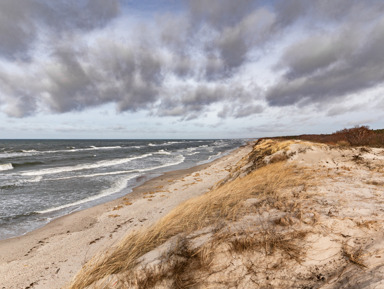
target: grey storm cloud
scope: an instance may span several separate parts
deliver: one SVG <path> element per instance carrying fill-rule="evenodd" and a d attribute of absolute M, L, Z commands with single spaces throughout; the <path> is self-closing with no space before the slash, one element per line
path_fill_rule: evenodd
<path fill-rule="evenodd" d="M 218 115 L 223 118 L 228 117 L 243 117 L 262 112 L 260 108 L 256 111 L 252 105 L 252 99 L 255 97 L 249 92 L 253 89 L 245 89 L 238 83 L 229 84 L 218 83 L 220 84 L 210 85 L 204 84 L 197 87 L 192 87 L 184 85 L 176 88 L 167 96 L 163 97 L 157 114 L 164 116 L 177 116 L 187 120 L 197 118 L 202 113 L 208 112 L 210 105 L 217 103 L 231 103 L 231 107 L 236 107 L 236 109 L 228 109 L 228 105 Z M 246 105 L 243 103 L 249 103 Z"/>
<path fill-rule="evenodd" d="M 115 0 L 50 1 L 46 0 L 5 0 L 0 2 L 0 60 L 10 65 L 0 67 L 0 109 L 11 117 L 23 117 L 45 111 L 56 113 L 79 111 L 109 103 L 114 103 L 118 112 L 146 110 L 151 115 L 176 117 L 186 120 L 193 119 L 212 111 L 213 106 L 220 104 L 219 118 L 241 118 L 262 113 L 270 106 L 302 105 L 340 100 L 348 94 L 380 84 L 384 80 L 383 58 L 384 36 L 383 1 L 352 1 L 348 0 L 330 1 L 281 0 L 275 1 L 233 0 L 186 0 L 182 2 L 184 11 L 160 11 L 148 23 L 139 17 L 135 23 L 124 24 L 124 30 L 114 34 L 115 23 L 129 17 L 130 9 L 122 9 L 126 2 Z M 283 36 L 288 29 L 303 23 L 313 32 L 307 38 L 294 41 L 282 54 L 274 68 L 281 78 L 263 94 L 259 87 L 240 82 L 235 76 L 251 61 L 254 50 L 262 51 L 261 57 Z"/>
<path fill-rule="evenodd" d="M 215 73 L 219 72 L 224 74 L 233 69 L 240 67 L 247 59 L 248 52 L 256 45 L 261 45 L 271 34 L 274 28 L 275 20 L 275 14 L 264 6 L 260 5 L 263 1 L 258 1 L 244 0 L 240 1 L 222 0 L 213 0 L 208 2 L 201 0 L 188 0 L 190 11 L 190 17 L 193 29 L 200 25 L 208 25 L 213 31 L 213 36 L 205 46 L 206 52 L 219 56 L 222 61 L 221 71 L 213 70 Z M 213 71 L 207 68 L 208 76 L 210 76 L 209 72 Z"/>
<path fill-rule="evenodd" d="M 94 50 L 90 52 L 85 48 L 80 48 L 81 51 L 73 51 L 73 47 L 59 47 L 55 53 L 56 65 L 46 68 L 46 76 L 49 81 L 49 85 L 47 89 L 51 109 L 58 112 L 65 112 L 73 110 L 81 110 L 85 108 L 107 103 L 116 102 L 118 111 L 135 111 L 146 108 L 156 100 L 161 83 L 161 61 L 155 54 L 144 50 L 127 48 L 122 45 L 104 42 Z M 88 53 L 87 57 L 79 57 L 84 53 Z"/>
<path fill-rule="evenodd" d="M 354 6 L 346 6 L 351 14 L 345 16 L 346 22 L 329 32 L 325 29 L 310 36 L 305 40 L 292 44 L 285 52 L 276 67 L 285 71 L 281 80 L 267 92 L 266 99 L 271 106 L 282 106 L 298 104 L 302 105 L 318 103 L 340 102 L 349 94 L 361 91 L 383 83 L 384 79 L 384 56 L 383 52 L 384 42 L 384 5 L 377 1 L 374 10 L 372 6 L 365 8 L 358 3 Z M 358 14 L 354 14 L 359 6 L 360 10 Z"/>
<path fill-rule="evenodd" d="M 33 41 L 36 33 L 36 25 L 33 21 L 28 12 L 24 11 L 24 7 L 28 6 L 28 1 L 17 0 L 15 1 L 2 1 L 0 5 L 0 55 L 7 57 L 13 57 L 17 55 L 22 54 L 27 50 L 29 43 Z M 17 18 L 17 23 L 14 22 Z"/>
<path fill-rule="evenodd" d="M 221 14 L 215 8 L 220 7 L 227 9 L 225 13 L 233 10 L 233 1 L 227 1 L 221 5 L 217 2 L 212 2 L 211 16 L 204 20 L 195 3 L 187 18 L 159 17 L 160 28 L 155 33 L 151 27 L 141 26 L 127 43 L 105 38 L 96 38 L 91 46 L 79 36 L 86 30 L 97 29 L 117 15 L 118 7 L 116 2 L 95 1 L 81 2 L 85 11 L 92 14 L 94 18 L 82 13 L 77 4 L 66 7 L 63 0 L 49 6 L 49 2 L 40 1 L 39 18 L 36 7 L 17 7 L 35 27 L 33 32 L 53 30 L 59 34 L 51 37 L 49 47 L 49 61 L 39 63 L 31 74 L 4 70 L 0 70 L 0 86 L 3 93 L 0 100 L 5 106 L 4 110 L 9 116 L 20 117 L 31 115 L 43 108 L 59 113 L 84 109 L 108 103 L 115 103 L 118 111 L 130 111 L 147 110 L 156 115 L 163 116 L 176 116 L 185 119 L 192 119 L 209 110 L 209 106 L 215 103 L 237 101 L 240 95 L 247 93 L 240 87 L 236 93 L 228 84 L 224 84 L 230 76 L 228 71 L 241 65 L 246 59 L 246 55 L 256 38 L 264 37 L 259 35 L 252 36 L 256 30 L 262 30 L 271 23 L 272 16 L 263 8 L 249 11 L 251 1 L 245 1 L 231 19 L 230 23 L 218 18 Z M 202 84 L 168 88 L 166 81 L 167 75 L 173 75 L 179 78 L 191 78 L 203 83 L 213 79 L 214 84 L 206 85 Z M 197 62 L 193 57 L 193 50 L 203 50 L 203 55 Z M 32 45 L 20 43 L 20 51 L 27 54 Z M 161 51 L 164 46 L 174 53 L 167 57 Z M 196 31 L 191 30 L 198 18 L 202 21 Z M 71 24 L 69 14 L 74 15 L 77 22 Z M 205 40 L 199 39 L 205 32 L 208 36 Z M 151 39 L 150 35 L 158 34 L 158 39 Z M 209 28 L 205 31 L 202 27 L 208 23 Z M 53 17 L 59 22 L 54 23 Z M 3 54 L 6 58 L 11 56 Z M 48 11 L 47 15 L 41 16 Z"/>
<path fill-rule="evenodd" d="M 248 103 L 246 104 L 240 104 L 237 106 L 225 106 L 222 111 L 218 114 L 219 117 L 224 118 L 231 116 L 235 118 L 241 118 L 246 117 L 250 115 L 262 113 L 264 111 L 264 107 L 261 105 L 257 105 Z"/>
<path fill-rule="evenodd" d="M 0 54 L 4 57 L 12 59 L 17 58 L 26 58 L 28 53 L 33 47 L 41 29 L 47 29 L 51 30 L 55 33 L 62 33 L 70 29 L 91 30 L 103 26 L 111 19 L 117 16 L 119 12 L 119 2 L 115 0 L 106 1 L 102 0 L 81 0 L 77 1 L 73 0 L 69 1 L 63 0 L 54 1 L 44 0 L 2 0 L 0 4 Z"/>

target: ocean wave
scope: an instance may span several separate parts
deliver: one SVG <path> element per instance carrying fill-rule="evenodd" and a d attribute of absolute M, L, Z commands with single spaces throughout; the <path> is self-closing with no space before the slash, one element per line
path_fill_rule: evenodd
<path fill-rule="evenodd" d="M 101 147 L 91 146 L 87 148 L 82 148 L 68 147 L 68 149 L 62 150 L 50 150 L 46 151 L 28 150 L 12 151 L 4 152 L 0 153 L 0 158 L 22 157 L 39 155 L 44 154 L 65 153 L 77 152 L 86 151 L 105 150 L 120 149 L 123 147 L 119 146 L 105 146 Z"/>
<path fill-rule="evenodd" d="M 220 152 L 215 155 L 213 155 L 209 156 L 208 160 L 210 160 L 218 158 L 222 153 L 223 152 Z"/>
<path fill-rule="evenodd" d="M 32 156 L 38 154 L 38 152 L 24 152 L 21 151 L 17 152 L 6 152 L 0 153 L 0 158 L 10 158 L 19 157 Z"/>
<path fill-rule="evenodd" d="M 13 179 L 12 181 L 12 185 L 15 186 L 22 186 L 26 183 L 37 183 L 43 180 L 43 176 L 35 176 L 31 178 Z M 13 176 L 15 176 L 14 174 Z"/>
<path fill-rule="evenodd" d="M 201 146 L 194 147 L 190 147 L 186 149 L 184 149 L 188 152 L 193 152 L 197 150 L 205 149 L 209 147 L 208 145 L 199 145 Z"/>
<path fill-rule="evenodd" d="M 32 161 L 32 162 L 16 163 L 12 163 L 13 167 L 15 168 L 20 167 L 31 166 L 44 164 L 44 162 L 38 161 Z"/>
<path fill-rule="evenodd" d="M 105 147 L 90 146 L 90 149 L 96 150 L 94 149 L 99 150 L 99 149 L 101 150 L 116 149 L 123 148 L 120 146 L 109 146 L 107 147 L 103 146 Z M 85 150 L 87 150 L 86 148 Z"/>
<path fill-rule="evenodd" d="M 0 187 L 0 190 L 10 190 L 15 188 L 16 186 L 16 184 L 9 184 L 5 185 L 1 185 Z"/>
<path fill-rule="evenodd" d="M 163 150 L 159 150 L 157 153 L 156 151 L 156 154 L 171 155 L 171 153 L 162 149 Z"/>
<path fill-rule="evenodd" d="M 177 154 L 176 159 L 178 159 L 173 162 L 167 163 L 159 166 L 151 167 L 143 169 L 139 169 L 133 171 L 135 172 L 144 172 L 153 170 L 170 166 L 181 164 L 183 161 L 184 163 L 185 157 L 182 155 L 178 155 Z"/>
<path fill-rule="evenodd" d="M 70 147 L 69 149 L 65 150 L 42 151 L 37 152 L 41 154 L 47 153 L 51 154 L 52 153 L 66 153 L 75 152 L 88 151 L 101 150 L 120 149 L 123 147 L 119 146 L 105 146 L 101 147 L 91 146 L 90 147 L 84 148 L 80 148 Z"/>
<path fill-rule="evenodd" d="M 186 149 L 182 149 L 178 151 L 186 151 L 188 155 L 194 155 L 206 150 L 211 151 L 212 153 L 213 149 L 207 145 L 199 145 L 201 146 L 194 147 L 190 147 Z"/>
<path fill-rule="evenodd" d="M 22 181 L 24 182 L 35 183 L 40 182 L 43 178 L 42 176 L 38 176 L 31 179 L 25 180 Z"/>
<path fill-rule="evenodd" d="M 118 159 L 104 161 L 100 161 L 95 163 L 91 163 L 73 166 L 60 167 L 54 168 L 44 169 L 36 171 L 26 172 L 22 173 L 23 176 L 28 176 L 45 175 L 56 174 L 66 172 L 70 172 L 90 169 L 94 169 L 102 167 L 108 167 L 112 166 L 119 165 L 132 161 L 132 160 L 145 158 L 150 156 L 152 155 L 151 153 L 135 157 Z"/>
<path fill-rule="evenodd" d="M 37 151 L 33 149 L 31 150 L 22 150 L 20 151 L 26 153 L 30 153 L 33 152 L 31 153 L 37 152 Z"/>
<path fill-rule="evenodd" d="M 38 211 L 35 213 L 42 214 L 49 213 L 60 210 L 80 205 L 93 201 L 97 200 L 104 197 L 117 193 L 121 191 L 127 187 L 128 181 L 138 176 L 139 175 L 135 174 L 128 177 L 122 178 L 117 181 L 113 186 L 107 189 L 102 191 L 97 195 L 86 198 L 75 202 L 44 210 Z"/>
<path fill-rule="evenodd" d="M 99 173 L 90 174 L 84 175 L 80 175 L 64 177 L 55 178 L 45 179 L 45 181 L 54 181 L 70 179 L 77 178 L 88 178 L 106 176 L 116 175 L 123 174 L 133 173 L 150 171 L 153 170 L 170 166 L 176 165 L 182 163 L 185 159 L 185 157 L 181 155 L 178 155 L 175 161 L 158 166 L 155 166 L 142 169 L 136 169 L 120 171 L 111 172 Z"/>
<path fill-rule="evenodd" d="M 158 143 L 160 144 L 149 143 L 148 146 L 154 147 L 159 146 L 165 146 L 175 144 L 181 144 L 186 142 L 184 141 L 168 141 L 170 142 L 160 143 L 162 144 Z"/>
<path fill-rule="evenodd" d="M 175 144 L 185 143 L 187 141 L 170 141 L 164 144 L 168 145 Z"/>
<path fill-rule="evenodd" d="M 11 170 L 15 167 L 12 166 L 12 163 L 8 163 L 4 164 L 0 164 L 0 171 L 4 171 Z"/>
<path fill-rule="evenodd" d="M 0 220 L 8 222 L 14 220 L 25 218 L 35 215 L 39 214 L 36 212 L 28 212 L 28 213 L 12 215 L 8 216 L 0 217 Z"/>
<path fill-rule="evenodd" d="M 78 178 L 88 178 L 104 176 L 117 175 L 122 174 L 126 174 L 138 171 L 136 170 L 126 170 L 124 171 L 116 171 L 112 172 L 96 173 L 92 174 L 80 175 L 71 176 L 54 178 L 45 179 L 45 181 L 51 181 L 64 180 Z"/>

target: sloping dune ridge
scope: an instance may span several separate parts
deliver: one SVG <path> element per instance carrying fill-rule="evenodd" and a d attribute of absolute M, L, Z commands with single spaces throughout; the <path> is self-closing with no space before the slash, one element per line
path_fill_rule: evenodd
<path fill-rule="evenodd" d="M 284 141 L 266 139 L 255 142 L 242 159 L 228 169 L 229 173 L 210 190 L 179 205 L 154 224 L 129 233 L 115 246 L 97 255 L 88 262 L 76 276 L 68 288 L 373 288 L 384 288 L 384 149 L 363 147 L 340 147 L 295 140 Z"/>

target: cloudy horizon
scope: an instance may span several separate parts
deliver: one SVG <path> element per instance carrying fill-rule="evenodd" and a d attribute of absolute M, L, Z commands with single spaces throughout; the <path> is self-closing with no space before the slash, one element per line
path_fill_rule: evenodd
<path fill-rule="evenodd" d="M 347 127 L 362 125 L 378 128 L 384 128 L 384 2 L 377 0 L 306 1 L 302 0 L 243 0 L 239 1 L 223 0 L 162 0 L 158 1 L 90 0 L 3 0 L 0 4 L 0 138 L 244 138 L 311 133 L 329 133 Z"/>

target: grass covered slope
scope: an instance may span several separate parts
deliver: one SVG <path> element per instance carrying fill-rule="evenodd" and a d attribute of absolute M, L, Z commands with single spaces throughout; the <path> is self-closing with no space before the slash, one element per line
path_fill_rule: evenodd
<path fill-rule="evenodd" d="M 262 140 L 255 144 L 252 152 L 240 162 L 227 178 L 206 194 L 183 203 L 153 226 L 131 233 L 116 247 L 90 261 L 76 277 L 70 288 L 299 288 L 350 288 L 350 284 L 363 284 L 375 286 L 383 283 L 384 264 L 383 243 L 384 197 L 383 193 L 384 153 L 382 149 L 334 148 L 327 145 L 293 141 Z"/>

